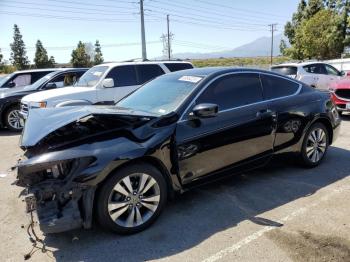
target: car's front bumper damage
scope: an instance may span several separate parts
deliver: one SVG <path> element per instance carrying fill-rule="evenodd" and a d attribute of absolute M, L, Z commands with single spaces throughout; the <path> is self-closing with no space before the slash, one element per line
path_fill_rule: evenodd
<path fill-rule="evenodd" d="M 73 181 L 76 176 L 80 171 L 91 163 L 91 159 L 86 158 L 84 159 L 68 160 L 36 164 L 32 165 L 25 162 L 18 165 L 18 174 L 16 184 L 25 188 L 26 195 L 25 200 L 27 207 L 27 212 L 32 212 L 36 210 L 40 228 L 43 233 L 57 233 L 82 227 L 86 228 L 90 228 L 92 223 L 92 209 L 95 190 L 95 186 L 81 183 Z"/>

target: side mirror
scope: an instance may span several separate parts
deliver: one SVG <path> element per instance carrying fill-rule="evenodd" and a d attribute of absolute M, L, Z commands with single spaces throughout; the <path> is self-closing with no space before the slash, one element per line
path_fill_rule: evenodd
<path fill-rule="evenodd" d="M 44 90 L 48 90 L 57 88 L 57 85 L 53 82 L 49 82 L 49 83 L 45 85 Z"/>
<path fill-rule="evenodd" d="M 341 71 L 340 74 L 340 76 L 348 76 L 346 72 L 345 71 Z"/>
<path fill-rule="evenodd" d="M 8 85 L 9 88 L 12 88 L 16 86 L 15 82 L 10 82 Z"/>
<path fill-rule="evenodd" d="M 350 77 L 350 71 L 348 71 L 347 73 L 346 71 L 346 76 L 349 77 Z"/>
<path fill-rule="evenodd" d="M 199 104 L 194 107 L 192 112 L 191 115 L 200 118 L 208 118 L 215 117 L 217 114 L 219 110 L 218 109 L 218 105 L 214 104 L 206 103 L 201 103 L 203 104 Z"/>
<path fill-rule="evenodd" d="M 103 87 L 108 88 L 113 88 L 114 86 L 114 80 L 111 78 L 107 78 L 103 80 L 102 85 Z"/>

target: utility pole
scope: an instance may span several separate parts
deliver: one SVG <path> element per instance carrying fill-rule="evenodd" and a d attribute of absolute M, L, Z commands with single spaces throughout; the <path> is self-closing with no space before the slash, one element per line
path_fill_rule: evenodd
<path fill-rule="evenodd" d="M 270 27 L 271 35 L 272 33 L 271 38 L 271 52 L 270 63 L 272 66 L 273 62 L 273 53 L 274 37 L 274 32 L 277 31 L 277 27 L 276 29 L 277 24 L 276 23 L 274 24 L 267 25 Z"/>
<path fill-rule="evenodd" d="M 168 42 L 167 40 L 168 44 L 168 60 L 171 60 L 171 49 L 170 36 L 171 38 L 170 33 L 170 28 L 169 13 L 167 16 L 167 38 Z"/>
<path fill-rule="evenodd" d="M 147 60 L 146 44 L 145 33 L 144 13 L 144 8 L 143 6 L 144 0 L 140 0 L 140 8 L 141 26 L 141 33 L 142 51 L 142 59 L 143 61 Z"/>

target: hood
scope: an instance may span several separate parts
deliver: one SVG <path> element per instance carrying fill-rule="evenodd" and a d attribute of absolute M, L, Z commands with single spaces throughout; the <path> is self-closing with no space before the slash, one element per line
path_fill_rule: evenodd
<path fill-rule="evenodd" d="M 89 91 L 89 92 L 93 90 L 93 88 L 81 87 L 75 87 L 71 86 L 71 87 L 58 88 L 56 89 L 41 91 L 39 95 L 39 93 L 35 93 L 27 96 L 22 99 L 22 102 L 39 102 L 46 101 L 52 98 L 58 98 L 62 96 L 70 96 L 75 93 L 80 93 L 84 92 Z"/>
<path fill-rule="evenodd" d="M 21 139 L 21 147 L 24 148 L 32 147 L 36 145 L 45 138 L 55 132 L 55 139 L 58 137 L 65 137 L 60 141 L 65 142 L 81 138 L 87 135 L 91 135 L 110 130 L 124 128 L 122 127 L 133 125 L 143 121 L 148 121 L 155 116 L 145 112 L 131 110 L 131 109 L 120 108 L 113 106 L 86 106 L 84 107 L 66 107 L 58 108 L 36 109 L 31 110 L 30 112 L 23 131 Z"/>
<path fill-rule="evenodd" d="M 335 82 L 330 85 L 331 88 L 336 89 L 350 89 L 350 79 L 346 78 L 344 79 L 342 79 Z"/>
<path fill-rule="evenodd" d="M 24 95 L 29 93 L 33 91 L 34 90 L 30 85 L 28 86 L 17 87 L 11 88 L 6 88 L 4 89 L 0 88 L 0 98 L 5 98 L 11 96 L 20 95 Z"/>

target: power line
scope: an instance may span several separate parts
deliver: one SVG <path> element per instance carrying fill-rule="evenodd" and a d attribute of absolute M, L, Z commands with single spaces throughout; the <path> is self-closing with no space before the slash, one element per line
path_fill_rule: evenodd
<path fill-rule="evenodd" d="M 250 22 L 253 21 L 263 23 L 267 23 L 265 22 L 271 19 L 269 18 L 265 18 L 257 17 L 251 13 L 250 14 L 248 20 L 246 15 L 239 14 L 239 16 L 223 14 L 221 10 L 217 12 L 214 10 L 205 8 L 198 6 L 192 6 L 186 3 L 186 5 L 181 5 L 173 3 L 171 5 L 172 8 L 179 9 L 184 13 L 183 10 L 188 13 L 189 10 L 193 11 L 191 12 L 196 12 L 197 14 L 193 14 L 197 17 L 200 16 L 198 13 L 202 14 L 206 14 L 206 18 L 209 15 L 217 17 L 220 17 L 220 19 L 225 18 L 233 19 L 235 18 L 241 20 L 239 21 L 245 20 Z M 167 4 L 166 7 L 162 6 L 158 6 L 160 5 L 159 4 L 164 5 L 166 3 L 156 0 L 152 0 L 153 2 L 158 3 L 157 7 L 151 4 L 148 4 L 149 7 L 155 8 L 162 9 L 168 12 L 171 11 L 175 11 L 173 12 L 179 13 L 179 11 L 178 10 L 170 9 Z"/>
<path fill-rule="evenodd" d="M 202 0 L 195 0 L 195 1 L 203 3 L 208 5 L 225 8 L 225 9 L 230 8 L 228 9 L 235 10 L 241 12 L 245 12 L 250 14 L 252 13 L 259 14 L 267 16 L 269 16 L 269 18 L 274 17 L 279 17 L 284 18 L 283 16 L 277 15 L 273 13 L 270 13 L 253 10 L 239 8 L 233 7 L 226 5 L 225 5 L 215 2 L 215 5 L 214 3 Z"/>
<path fill-rule="evenodd" d="M 91 12 L 80 11 L 66 10 L 62 11 L 62 10 L 49 9 L 36 7 L 11 6 L 6 4 L 2 6 L 19 9 L 26 9 L 39 10 L 53 12 L 61 12 L 77 14 L 97 15 L 107 15 L 111 16 L 111 15 L 115 16 L 115 12 L 114 14 L 110 13 Z M 133 14 L 134 13 L 118 13 L 118 15 L 123 15 L 121 16 L 129 15 L 129 16 Z"/>
<path fill-rule="evenodd" d="M 111 5 L 95 4 L 89 3 L 77 1 L 57 0 L 47 0 L 47 1 L 60 3 L 64 3 L 76 5 L 83 6 L 88 6 L 103 7 L 107 7 L 109 9 L 113 8 L 114 9 L 119 9 L 126 10 L 124 9 L 134 10 L 134 8 L 122 7 L 118 7 L 113 5 L 112 7 Z"/>
<path fill-rule="evenodd" d="M 44 17 L 50 19 L 55 19 L 72 20 L 85 21 L 104 22 L 139 22 L 136 20 L 118 19 L 94 18 L 74 17 L 63 16 L 53 15 L 49 15 L 30 13 L 24 13 L 12 12 L 0 11 L 0 14 L 9 15 L 22 16 L 29 17 L 42 18 Z M 147 21 L 150 22 L 158 21 L 160 21 L 155 19 L 151 19 Z"/>
<path fill-rule="evenodd" d="M 135 46 L 139 46 L 141 45 L 140 42 L 129 42 L 127 43 L 101 44 L 101 48 L 107 48 L 118 47 Z M 76 48 L 76 46 L 48 46 L 50 47 L 45 47 L 46 50 L 50 51 L 54 50 L 58 51 L 71 50 Z M 162 42 L 159 40 L 156 40 L 152 41 L 148 41 L 147 44 L 159 44 Z M 33 51 L 36 50 L 36 47 L 27 47 L 25 48 L 29 51 Z M 10 51 L 10 48 L 0 48 L 1 50 L 6 51 Z"/>
<path fill-rule="evenodd" d="M 50 4 L 44 3 L 46 4 L 42 4 L 39 6 L 50 7 L 60 8 L 72 10 L 82 10 L 82 8 L 74 6 L 64 6 L 60 5 Z M 84 7 L 84 10 L 99 12 L 110 13 L 111 15 L 115 15 L 117 13 L 114 11 L 106 10 L 102 10 L 94 8 L 88 8 Z M 26 2 L 18 1 L 13 1 L 3 0 L 4 3 L 8 2 L 11 4 L 17 4 L 26 5 L 35 6 L 35 3 Z M 126 12 L 118 11 L 118 14 L 130 14 L 133 12 Z M 28 8 L 29 7 L 23 6 L 21 7 L 26 8 Z M 59 11 L 58 9 L 57 11 Z"/>

